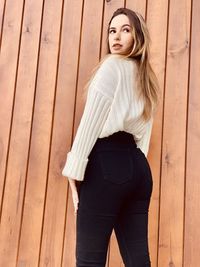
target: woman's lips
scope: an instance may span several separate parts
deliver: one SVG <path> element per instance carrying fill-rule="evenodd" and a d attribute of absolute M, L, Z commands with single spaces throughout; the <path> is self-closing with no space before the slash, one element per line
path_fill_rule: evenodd
<path fill-rule="evenodd" d="M 113 49 L 119 49 L 123 46 L 122 45 L 116 44 L 117 45 L 113 45 Z"/>

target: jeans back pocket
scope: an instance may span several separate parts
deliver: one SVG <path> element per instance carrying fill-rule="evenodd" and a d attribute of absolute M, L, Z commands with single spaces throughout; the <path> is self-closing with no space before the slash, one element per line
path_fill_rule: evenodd
<path fill-rule="evenodd" d="M 119 184 L 117 185 L 123 184 L 131 180 L 132 180 L 133 174 L 133 163 L 131 154 L 131 150 L 128 148 L 120 148 L 118 149 L 112 149 L 108 150 L 104 149 L 98 151 L 98 155 L 101 168 L 103 177 L 103 179 L 108 181 L 114 184 Z"/>

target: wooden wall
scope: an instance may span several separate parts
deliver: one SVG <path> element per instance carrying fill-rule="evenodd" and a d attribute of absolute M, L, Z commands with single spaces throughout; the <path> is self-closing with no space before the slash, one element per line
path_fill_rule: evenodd
<path fill-rule="evenodd" d="M 196 0 L 98 0 L 94 1 L 90 0 L 45 0 L 0 0 L 0 156 L 0 213 L 1 217 L 0 232 L 0 267 L 34 267 L 39 266 L 74 267 L 75 225 L 71 195 L 67 181 L 61 174 L 66 158 L 66 154 L 70 147 L 83 111 L 82 89 L 93 67 L 105 53 L 106 27 L 114 9 L 125 6 L 139 12 L 145 17 L 152 40 L 151 48 L 152 64 L 158 76 L 161 88 L 161 99 L 159 109 L 154 124 L 148 158 L 153 172 L 154 185 L 149 214 L 149 238 L 152 267 L 199 267 L 200 257 L 198 249 L 200 237 L 200 184 L 199 173 L 200 135 L 200 52 L 200 28 L 199 23 L 200 1 Z M 123 267 L 115 237 L 112 235 L 108 253 L 107 267 Z"/>

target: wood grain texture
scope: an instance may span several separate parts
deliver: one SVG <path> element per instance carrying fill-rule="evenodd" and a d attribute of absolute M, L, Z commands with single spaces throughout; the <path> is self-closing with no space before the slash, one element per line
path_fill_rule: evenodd
<path fill-rule="evenodd" d="M 187 136 L 186 145 L 187 143 L 186 152 L 186 169 L 185 174 L 186 178 L 185 185 L 185 210 L 184 239 L 183 243 L 184 249 L 184 257 L 183 259 L 184 267 L 189 267 L 198 266 L 200 258 L 199 252 L 197 248 L 200 238 L 200 230 L 199 232 L 200 218 L 199 216 L 200 212 L 200 190 L 199 167 L 200 141 L 200 100 L 199 102 L 200 96 L 200 60 L 199 62 L 200 54 L 199 50 L 200 44 L 200 27 L 198 19 L 200 10 L 200 1 L 193 1 L 192 11 L 191 34 L 190 63 L 189 76 L 188 109 Z"/>
<path fill-rule="evenodd" d="M 191 7 L 191 1 L 171 1 L 169 7 L 168 35 L 167 46 L 165 93 L 164 94 L 164 118 L 163 125 L 162 158 L 161 181 L 161 190 L 159 240 L 159 249 L 158 266 L 174 266 L 181 267 L 183 263 L 183 238 L 184 216 L 185 176 L 186 131 L 187 115 L 188 80 L 189 60 L 190 21 Z"/>
<path fill-rule="evenodd" d="M 5 191 L 4 191 L 2 211 L 0 238 L 0 266 L 12 266 L 16 263 L 18 246 L 21 228 L 21 223 L 24 205 L 24 201 L 26 182 L 27 169 L 29 156 L 30 140 L 35 90 L 35 80 L 37 69 L 37 58 L 39 45 L 40 28 L 42 9 L 42 1 L 32 1 L 27 1 L 23 11 L 23 21 L 20 34 L 17 39 L 12 40 L 12 44 L 15 45 L 15 41 L 18 47 L 15 55 L 9 55 L 11 56 L 18 57 L 15 87 L 15 92 L 12 114 L 10 138 L 9 143 L 9 154 L 7 159 Z M 20 22 L 16 21 L 16 26 L 21 22 L 21 18 L 18 17 Z M 20 46 L 18 46 L 18 40 L 20 40 Z M 22 10 L 19 10 L 19 17 L 20 15 Z M 13 23 L 13 28 L 15 28 L 15 23 Z M 14 21 L 11 17 L 11 23 Z M 16 14 L 13 14 L 14 19 Z M 6 11 L 9 12 L 8 8 Z"/>
<path fill-rule="evenodd" d="M 157 113 L 155 117 L 154 123 L 152 131 L 152 136 L 150 144 L 148 157 L 149 163 L 151 167 L 153 178 L 153 189 L 152 196 L 149 209 L 149 243 L 150 255 L 152 266 L 157 266 L 158 245 L 159 229 L 159 210 L 161 198 L 160 196 L 161 172 L 161 150 L 162 138 L 163 116 L 163 108 L 164 100 L 163 98 L 165 82 L 166 57 L 167 26 L 168 16 L 168 1 L 163 0 L 161 1 L 148 1 L 148 4 L 146 14 L 146 22 L 149 30 L 150 36 L 152 41 L 150 47 L 150 51 L 151 55 L 150 60 L 151 64 L 157 75 L 159 80 L 160 90 L 160 104 Z"/>
<path fill-rule="evenodd" d="M 13 5 L 12 1 L 7 1 L 5 10 L 4 11 L 4 17 L 1 35 L 1 47 L 0 70 L 0 81 L 1 79 L 0 88 L 1 92 L 0 103 L 0 164 L 0 197 L 1 201 L 0 208 L 0 215 L 2 214 L 3 196 L 5 188 L 6 176 L 7 161 L 9 150 L 10 134 L 12 125 L 13 107 L 14 107 L 15 95 L 16 79 L 18 63 L 18 55 L 20 43 L 20 36 L 21 14 L 23 5 L 23 1 L 18 1 L 18 4 Z M 3 4 L 1 7 L 3 8 Z M 3 10 L 0 11 L 3 12 Z"/>
<path fill-rule="evenodd" d="M 48 0 L 43 7 L 42 22 L 41 28 L 39 28 L 41 32 L 39 43 L 38 63 L 37 68 L 36 83 L 34 101 L 33 114 L 29 155 L 24 203 L 23 211 L 23 215 L 21 227 L 21 232 L 18 255 L 18 264 L 24 263 L 27 266 L 37 266 L 40 254 L 40 247 L 43 224 L 43 218 L 45 210 L 46 187 L 48 179 L 48 169 L 51 144 L 51 136 L 54 106 L 55 88 L 57 70 L 57 66 L 60 32 L 62 1 L 56 1 Z M 31 14 L 33 14 L 31 5 L 27 7 L 28 12 L 26 21 L 24 20 L 25 27 L 32 26 Z M 36 9 L 35 13 L 39 14 Z"/>

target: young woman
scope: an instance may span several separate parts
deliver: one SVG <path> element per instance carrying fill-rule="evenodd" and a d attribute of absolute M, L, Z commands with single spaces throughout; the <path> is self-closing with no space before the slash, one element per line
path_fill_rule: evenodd
<path fill-rule="evenodd" d="M 151 267 L 148 245 L 148 211 L 153 185 L 151 170 L 147 160 L 147 156 L 152 129 L 153 119 L 158 102 L 158 82 L 149 62 L 149 49 L 150 37 L 144 20 L 140 14 L 129 9 L 119 8 L 114 13 L 108 25 L 108 52 L 101 62 L 89 82 L 85 107 L 71 150 L 67 155 L 66 163 L 62 171 L 62 175 L 68 177 L 72 194 L 76 216 L 76 267 L 105 267 L 108 246 L 111 233 L 114 228 L 123 261 L 126 267 Z"/>

